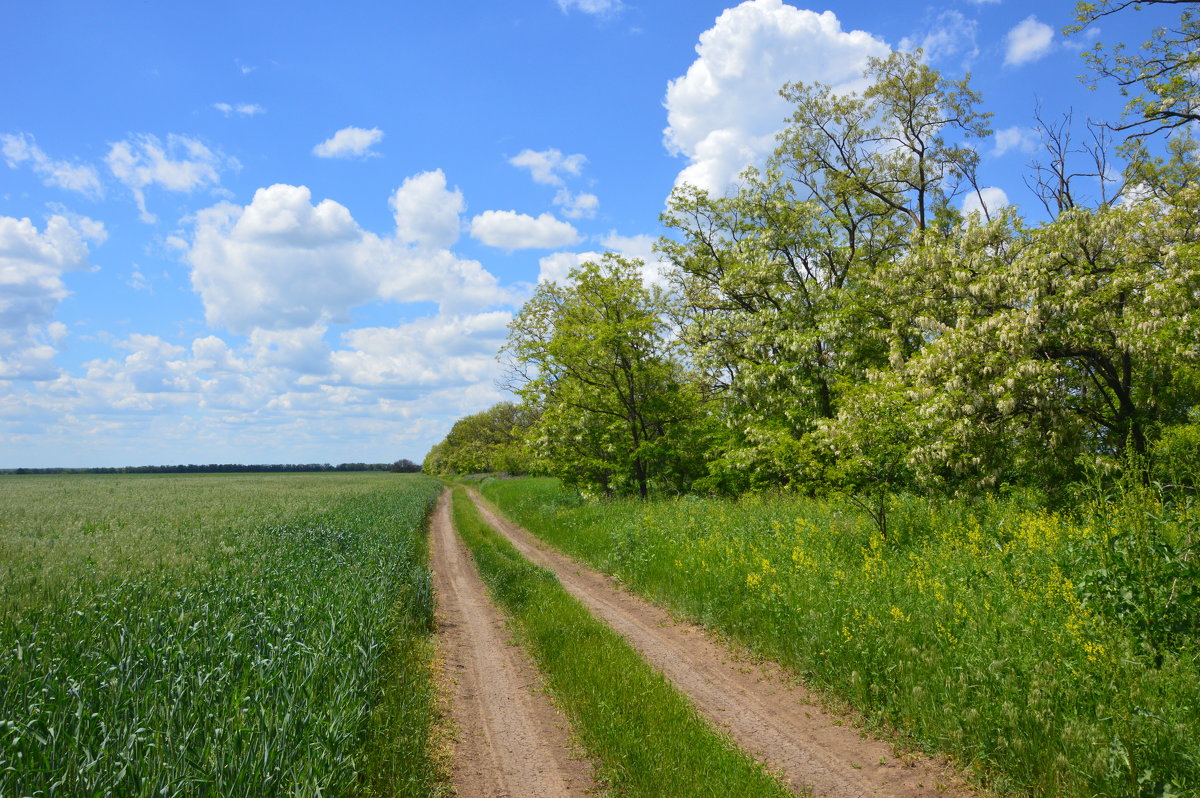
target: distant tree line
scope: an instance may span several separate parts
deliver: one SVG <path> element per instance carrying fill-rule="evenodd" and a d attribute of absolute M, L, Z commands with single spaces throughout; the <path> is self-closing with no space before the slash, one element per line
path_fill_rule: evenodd
<path fill-rule="evenodd" d="M 1148 479 L 1193 490 L 1200 478 L 1200 146 L 1189 125 L 1167 125 L 1164 145 L 1153 152 L 1145 125 L 1118 147 L 1109 141 L 1116 126 L 1089 124 L 1081 140 L 1068 112 L 1057 122 L 1037 116 L 1045 154 L 1031 163 L 1026 179 L 1047 213 L 1035 222 L 1010 207 L 961 212 L 963 196 L 986 196 L 975 175 L 990 119 L 968 79 L 949 81 L 914 52 L 870 60 L 861 94 L 836 94 L 824 84 L 788 84 L 781 92 L 795 110 L 764 169 L 748 169 L 735 192 L 723 197 L 684 184 L 675 190 L 661 219 L 671 232 L 656 247 L 671 267 L 668 289 L 645 284 L 641 263 L 610 254 L 578 268 L 562 283 L 541 283 L 513 320 L 501 356 L 520 404 L 505 403 L 460 421 L 424 461 L 427 472 L 529 471 L 554 475 L 590 494 L 605 495 L 788 489 L 814 493 L 841 490 L 882 515 L 887 494 L 896 491 L 949 494 L 1016 487 L 1054 497 L 1079 480 L 1135 467 Z M 1180 117 L 1164 103 L 1180 91 L 1179 107 L 1193 108 L 1197 52 L 1192 2 L 1183 4 L 1183 42 L 1157 37 L 1146 52 L 1174 67 L 1179 80 L 1126 83 L 1129 115 L 1160 110 L 1149 131 Z M 1097 3 L 1079 4 L 1080 23 L 1095 18 Z M 1141 74 L 1120 50 L 1125 77 Z"/>
<path fill-rule="evenodd" d="M 520 474 L 528 472 L 533 465 L 526 441 L 526 437 L 537 419 L 529 407 L 509 402 L 502 402 L 483 412 L 467 416 L 457 421 L 443 441 L 431 448 L 421 468 L 428 474 L 460 474 L 499 473 Z"/>
<path fill-rule="evenodd" d="M 65 467 L 0 469 L 0 474 L 13 475 L 89 474 L 169 474 L 192 473 L 290 473 L 313 472 L 363 472 L 368 471 L 402 473 L 418 473 L 422 467 L 406 458 L 393 463 L 344 463 L 336 465 L 311 463 L 307 464 L 212 464 L 158 465 L 82 468 L 69 468 Z"/>

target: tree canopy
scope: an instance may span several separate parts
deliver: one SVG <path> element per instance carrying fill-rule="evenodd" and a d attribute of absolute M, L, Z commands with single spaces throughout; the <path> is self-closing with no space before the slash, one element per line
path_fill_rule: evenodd
<path fill-rule="evenodd" d="M 574 269 L 565 283 L 542 283 L 510 324 L 508 340 L 502 352 L 509 365 L 513 385 L 526 404 L 536 410 L 538 418 L 528 437 L 536 461 L 544 468 L 585 489 L 606 494 L 633 491 L 646 498 L 652 487 L 687 489 L 687 451 L 680 449 L 681 433 L 697 413 L 696 395 L 677 356 L 678 343 L 667 323 L 668 303 L 662 289 L 642 283 L 641 263 L 610 254 Z"/>
<path fill-rule="evenodd" d="M 1200 120 L 1200 21 L 1200 3 L 1195 0 L 1096 0 L 1076 3 L 1076 24 L 1068 28 L 1068 32 L 1078 32 L 1098 20 L 1155 6 L 1180 7 L 1181 13 L 1175 24 L 1158 28 L 1140 48 L 1132 50 L 1123 45 L 1094 44 L 1087 56 L 1096 78 L 1114 81 L 1127 100 L 1123 121 L 1112 126 L 1140 137 L 1184 127 Z"/>
<path fill-rule="evenodd" d="M 485 411 L 467 416 L 457 421 L 443 441 L 430 450 L 421 469 L 428 473 L 441 474 L 474 474 L 492 472 L 523 473 L 528 470 L 528 455 L 524 446 L 523 432 L 533 424 L 534 416 L 528 407 L 511 402 L 501 402 Z"/>
<path fill-rule="evenodd" d="M 1135 54 L 1102 48 L 1091 53 L 1100 77 L 1121 68 L 1143 94 L 1126 110 L 1137 135 L 1117 150 L 1127 163 L 1118 171 L 1106 128 L 1093 125 L 1083 146 L 1073 142 L 1070 113 L 1049 124 L 1037 113 L 1046 153 L 1032 164 L 1028 181 L 1049 217 L 1034 221 L 1011 207 L 962 214 L 962 196 L 980 190 L 975 174 L 989 116 L 968 79 L 950 80 L 928 65 L 918 51 L 869 60 L 862 93 L 837 94 L 828 85 L 791 83 L 780 90 L 794 110 L 765 166 L 745 172 L 735 191 L 721 196 L 683 184 L 669 198 L 657 251 L 670 267 L 669 290 L 645 279 L 643 264 L 610 254 L 576 269 L 563 283 L 541 283 L 513 320 L 502 355 L 522 411 L 463 419 L 431 454 L 426 469 L 468 472 L 496 466 L 492 446 L 523 452 L 527 466 L 595 494 L 778 489 L 849 493 L 886 529 L 886 496 L 897 489 L 941 494 L 1022 486 L 1052 498 L 1086 473 L 1111 474 L 1128 467 L 1178 486 L 1197 483 L 1200 395 L 1200 143 L 1170 121 L 1195 113 L 1195 3 L 1185 3 L 1178 30 Z M 1079 4 L 1080 25 L 1139 4 L 1113 1 Z M 1172 129 L 1167 141 L 1149 144 L 1150 131 Z M 1144 73 L 1153 57 L 1161 59 L 1161 77 Z M 1097 53 L 1116 59 L 1106 74 Z"/>

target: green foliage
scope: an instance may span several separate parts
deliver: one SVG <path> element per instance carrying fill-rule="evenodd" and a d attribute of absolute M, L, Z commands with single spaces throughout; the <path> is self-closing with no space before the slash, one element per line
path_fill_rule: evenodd
<path fill-rule="evenodd" d="M 828 479 L 843 490 L 871 516 L 883 537 L 888 535 L 888 500 L 893 491 L 909 489 L 914 481 L 909 457 L 917 442 L 914 422 L 915 410 L 902 384 L 890 372 L 875 372 L 872 380 L 847 391 L 836 419 L 825 424 L 821 430 L 826 444 L 836 457 L 836 466 L 828 474 Z"/>
<path fill-rule="evenodd" d="M 24 579 L 6 587 L 0 629 L 0 795 L 432 795 L 438 788 L 439 771 L 429 750 L 434 696 L 430 678 L 432 601 L 422 529 L 439 487 L 432 479 L 371 475 L 28 478 L 19 488 L 23 511 L 53 519 L 49 525 L 21 528 L 31 538 L 5 550 L 4 563 L 18 573 L 42 568 L 51 580 Z M 74 556 L 111 549 L 141 559 Z M 8 544 L 16 535 L 6 527 L 1 539 Z"/>
<path fill-rule="evenodd" d="M 527 472 L 530 466 L 530 458 L 526 447 L 525 436 L 537 419 L 528 406 L 502 401 L 485 411 L 459 419 L 442 442 L 433 447 L 426 457 L 423 470 L 431 474 L 456 474 L 463 475 L 501 472 L 519 474 Z"/>
<path fill-rule="evenodd" d="M 1082 600 L 1096 613 L 1106 615 L 1133 633 L 1139 653 L 1151 657 L 1160 668 L 1163 658 L 1200 638 L 1200 513 L 1193 493 L 1179 490 L 1184 486 L 1147 482 L 1147 461 L 1131 452 L 1120 476 L 1110 488 L 1096 477 L 1082 492 L 1081 514 L 1095 533 L 1068 545 L 1067 557 L 1071 571 L 1082 574 L 1075 587 Z"/>
<path fill-rule="evenodd" d="M 571 272 L 567 284 L 542 283 L 512 322 L 503 354 L 509 359 L 515 389 L 538 416 L 529 440 L 540 468 L 594 493 L 648 495 L 651 489 L 685 490 L 698 473 L 700 453 L 691 445 L 698 433 L 699 397 L 674 355 L 677 345 L 664 318 L 669 306 L 661 289 L 643 285 L 640 261 L 629 261 L 609 253 L 598 263 L 586 263 Z"/>
<path fill-rule="evenodd" d="M 674 688 L 615 632 L 593 616 L 563 589 L 552 573 L 532 564 L 483 522 L 464 490 L 456 487 L 453 506 L 455 526 L 470 549 L 493 596 L 511 614 L 518 633 L 545 676 L 549 690 L 572 721 L 582 741 L 598 761 L 599 776 L 619 794 L 654 796 L 783 796 L 789 793 L 728 741 L 712 730 Z"/>
<path fill-rule="evenodd" d="M 541 413 L 533 448 L 546 470 L 586 495 L 649 492 L 647 485 L 742 496 L 742 501 L 588 502 L 547 482 L 497 482 L 483 486 L 524 524 L 642 590 L 819 680 L 924 746 L 952 752 L 1007 788 L 1047 795 L 1165 795 L 1199 791 L 1200 561 L 1196 490 L 1200 472 L 1200 143 L 1182 125 L 1196 120 L 1197 22 L 1192 1 L 1100 0 L 1076 5 L 1081 25 L 1143 4 L 1181 5 L 1180 23 L 1136 52 L 1098 47 L 1090 56 L 1100 76 L 1116 78 L 1129 98 L 1122 180 L 1113 180 L 1104 135 L 1093 128 L 1093 174 L 1072 168 L 1069 122 L 1042 128 L 1050 165 L 1035 165 L 1034 183 L 1052 219 L 1035 225 L 1011 208 L 962 217 L 954 199 L 972 188 L 988 117 L 967 81 L 949 81 L 911 53 L 870 61 L 862 94 L 837 94 L 821 84 L 783 87 L 795 111 L 764 170 L 748 170 L 730 197 L 680 185 L 661 220 L 675 236 L 659 241 L 659 252 L 674 266 L 672 298 L 643 288 L 627 265 L 612 258 L 575 274 L 571 286 L 542 286 L 514 323 L 506 352 L 522 368 L 522 399 Z M 847 496 L 866 516 L 834 504 L 771 499 L 779 488 L 814 497 Z M 1089 207 L 1076 181 L 1098 178 L 1101 198 Z M 1162 128 L 1174 130 L 1159 154 L 1140 138 Z M 1081 499 L 1080 486 L 1090 474 L 1096 485 Z"/>
<path fill-rule="evenodd" d="M 686 185 L 676 190 L 662 219 L 680 238 L 660 240 L 659 249 L 676 267 L 682 295 L 683 333 L 689 353 L 706 377 L 730 433 L 716 459 L 714 481 L 723 482 L 726 474 L 748 471 L 750 479 L 811 489 L 825 480 L 819 442 L 807 440 L 821 421 L 835 417 L 844 391 L 865 380 L 868 372 L 901 361 L 920 345 L 920 336 L 908 327 L 891 323 L 892 292 L 879 282 L 882 271 L 907 251 L 909 239 L 949 213 L 949 201 L 972 177 L 978 157 L 969 141 L 987 134 L 987 115 L 975 109 L 980 99 L 965 81 L 949 81 L 923 63 L 919 54 L 896 53 L 870 62 L 865 76 L 871 84 L 863 94 L 841 95 L 822 85 L 789 84 L 781 91 L 796 109 L 765 172 L 747 171 L 742 189 L 732 197 L 716 197 Z"/>
<path fill-rule="evenodd" d="M 1200 194 L 1194 185 L 1177 193 L 1170 204 L 1151 199 L 1114 206 L 1066 208 L 1054 221 L 1028 229 L 1009 211 L 993 221 L 966 220 L 957 235 L 929 239 L 895 270 L 896 299 L 928 343 L 896 372 L 909 387 L 918 430 L 910 461 L 924 485 L 994 486 L 1007 482 L 1045 485 L 1080 476 L 1075 466 L 1091 462 L 1115 471 L 1127 446 L 1143 456 L 1158 431 L 1185 422 L 1197 399 L 1193 374 L 1200 361 L 1200 275 L 1195 218 Z"/>
<path fill-rule="evenodd" d="M 891 247 L 903 245 L 897 236 L 911 230 L 925 230 L 977 167 L 978 154 L 968 142 L 989 135 L 988 120 L 992 114 L 976 110 L 982 98 L 970 88 L 969 78 L 952 82 L 925 63 L 921 52 L 896 51 L 885 57 L 869 59 L 864 75 L 869 84 L 862 94 L 834 94 L 830 86 L 787 84 L 780 93 L 797 106 L 789 126 L 781 135 L 773 161 L 788 170 L 795 184 L 821 207 L 823 216 L 830 221 L 845 264 L 855 257 L 886 258 Z M 872 235 L 877 215 L 883 221 L 882 235 Z M 853 232 L 867 234 L 860 240 Z"/>
<path fill-rule="evenodd" d="M 483 490 L 520 524 L 686 617 L 705 623 L 836 693 L 911 745 L 951 754 L 1002 792 L 1051 796 L 1193 794 L 1200 786 L 1200 657 L 1196 561 L 1200 521 L 1195 504 L 1166 505 L 1134 479 L 1121 494 L 1090 502 L 1073 518 L 1049 513 L 1022 497 L 941 503 L 905 496 L 892 499 L 890 533 L 885 539 L 868 519 L 838 503 L 765 496 L 735 501 L 689 498 L 668 501 L 581 503 L 550 479 L 494 482 Z"/>
<path fill-rule="evenodd" d="M 789 84 L 781 90 L 795 110 L 764 170 L 747 170 L 735 194 L 719 197 L 685 184 L 674 191 L 662 220 L 675 237 L 661 239 L 657 249 L 673 266 L 673 296 L 642 285 L 634 265 L 611 255 L 574 273 L 568 285 L 542 285 L 513 322 L 505 352 L 527 411 L 537 417 L 526 438 L 537 468 L 593 495 L 688 491 L 727 494 L 788 489 L 814 496 L 844 491 L 886 530 L 889 496 L 905 489 L 944 495 L 1020 488 L 1062 503 L 1089 467 L 1117 475 L 1130 449 L 1177 484 L 1190 485 L 1187 443 L 1200 388 L 1200 144 L 1186 130 L 1172 136 L 1159 156 L 1138 140 L 1123 145 L 1129 165 L 1121 181 L 1114 181 L 1102 132 L 1083 151 L 1071 145 L 1069 121 L 1042 129 L 1051 165 L 1036 167 L 1035 180 L 1053 220 L 1031 225 L 1013 207 L 964 219 L 953 205 L 964 191 L 977 190 L 978 140 L 989 135 L 988 118 L 968 80 L 950 81 L 910 52 L 869 61 L 862 94 L 836 94 L 826 85 Z M 1099 177 L 1102 199 L 1089 208 L 1073 179 Z M 1094 19 L 1132 4 L 1103 2 L 1079 10 Z M 430 454 L 441 466 L 462 448 L 447 440 Z M 1080 172 L 1066 162 L 1080 152 L 1093 157 L 1095 173 Z M 1110 196 L 1109 182 L 1125 186 Z"/>
<path fill-rule="evenodd" d="M 1134 52 L 1121 43 L 1110 47 L 1098 42 L 1084 55 L 1098 78 L 1114 81 L 1128 101 L 1124 110 L 1125 122 L 1114 127 L 1140 137 L 1177 129 L 1200 120 L 1195 98 L 1200 95 L 1200 17 L 1195 9 L 1200 4 L 1191 0 L 1097 0 L 1093 2 L 1076 1 L 1076 24 L 1068 27 L 1066 33 L 1077 33 L 1092 23 L 1130 9 L 1136 11 L 1157 5 L 1182 6 L 1177 24 L 1157 28 L 1151 38 Z"/>
<path fill-rule="evenodd" d="M 1152 455 L 1152 475 L 1159 484 L 1167 486 L 1168 489 L 1185 491 L 1194 498 L 1198 498 L 1195 493 L 1200 487 L 1200 422 L 1194 421 L 1192 423 L 1176 425 L 1166 429 L 1156 443 Z M 1193 412 L 1193 418 L 1200 416 L 1200 413 Z"/>

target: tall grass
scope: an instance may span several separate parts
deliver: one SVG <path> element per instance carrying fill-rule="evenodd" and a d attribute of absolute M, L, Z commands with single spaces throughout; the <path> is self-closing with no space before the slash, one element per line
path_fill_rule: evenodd
<path fill-rule="evenodd" d="M 229 474 L 202 484 L 229 490 L 209 522 L 203 502 L 185 498 L 196 482 L 188 476 L 127 483 L 108 495 L 103 480 L 59 481 L 54 492 L 69 493 L 59 508 L 89 506 L 121 548 L 121 506 L 142 496 L 161 521 L 166 559 L 145 551 L 97 565 L 69 558 L 92 547 L 85 526 L 41 530 L 39 539 L 57 536 L 57 545 L 34 547 L 55 576 L 52 586 L 27 582 L 28 595 L 9 590 L 0 623 L 0 795 L 429 795 L 436 791 L 438 774 L 428 749 L 433 714 L 429 664 L 433 608 L 422 527 L 440 488 L 433 480 L 405 478 L 324 481 L 327 475 L 288 476 L 281 480 Z M 132 533 L 139 545 L 153 545 L 154 519 L 143 508 Z M 27 555 L 6 560 L 12 570 L 38 560 Z"/>
<path fill-rule="evenodd" d="M 920 747 L 947 752 L 986 775 L 998 789 L 1041 795 L 1163 796 L 1200 793 L 1200 617 L 1197 507 L 1167 507 L 1142 492 L 1090 503 L 1069 517 L 1006 501 L 938 505 L 910 498 L 893 503 L 893 535 L 880 537 L 869 520 L 841 505 L 788 498 L 755 498 L 738 502 L 691 498 L 646 503 L 623 501 L 587 504 L 547 479 L 492 482 L 483 491 L 511 516 L 544 539 L 625 580 L 637 590 L 726 633 L 764 655 L 777 659 L 863 709 L 874 722 L 903 730 Z"/>
<path fill-rule="evenodd" d="M 600 777 L 618 794 L 650 797 L 667 796 L 781 796 L 789 794 L 749 758 L 709 728 L 690 705 L 659 673 L 647 664 L 618 634 L 596 619 L 562 588 L 552 573 L 525 560 L 514 547 L 487 526 L 462 488 L 455 488 L 453 507 L 455 526 L 467 544 L 494 598 L 511 614 L 521 637 L 545 676 L 550 691 L 571 718 L 585 746 L 595 756 Z"/>

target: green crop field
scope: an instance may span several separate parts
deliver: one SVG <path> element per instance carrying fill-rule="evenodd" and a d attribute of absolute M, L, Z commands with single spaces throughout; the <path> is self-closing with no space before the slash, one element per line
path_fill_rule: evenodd
<path fill-rule="evenodd" d="M 1200 788 L 1200 615 L 1200 507 L 1187 502 L 1164 506 L 1147 490 L 1090 503 L 1065 516 L 999 498 L 974 503 L 895 499 L 889 536 L 844 501 L 822 502 L 795 497 L 587 501 L 550 479 L 490 481 L 482 488 L 510 517 L 563 550 L 619 577 L 634 589 L 777 660 L 866 712 L 870 721 L 902 731 L 912 745 L 949 753 L 1004 792 L 1053 796 L 1195 795 Z"/>
<path fill-rule="evenodd" d="M 373 474 L 10 477 L 0 482 L 0 795 L 427 795 L 438 791 L 441 775 L 430 750 L 433 697 L 430 677 L 432 600 L 423 525 L 441 487 L 430 478 Z"/>

